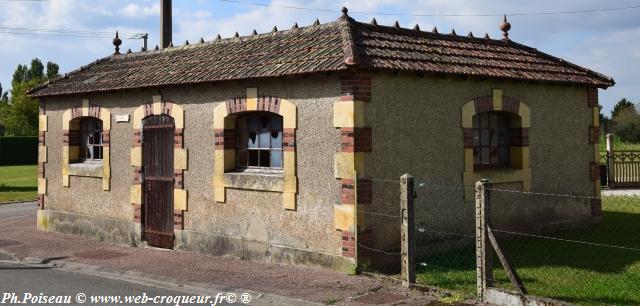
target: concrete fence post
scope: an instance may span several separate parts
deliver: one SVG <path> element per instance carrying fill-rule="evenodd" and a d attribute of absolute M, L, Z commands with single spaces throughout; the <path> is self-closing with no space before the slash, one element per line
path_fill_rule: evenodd
<path fill-rule="evenodd" d="M 614 135 L 609 132 L 606 136 L 606 143 L 607 165 L 607 185 L 609 188 L 613 188 L 615 184 L 615 176 L 614 169 L 615 165 L 614 152 Z"/>
<path fill-rule="evenodd" d="M 409 174 L 404 174 L 401 178 L 400 184 L 401 190 L 401 210 L 400 212 L 402 217 L 401 232 L 401 273 L 402 285 L 405 287 L 410 287 L 411 283 L 415 283 L 415 240 L 414 233 L 415 229 L 414 210 L 414 200 L 415 196 L 414 183 L 414 177 Z"/>
<path fill-rule="evenodd" d="M 488 226 L 490 223 L 491 210 L 490 195 L 490 181 L 483 179 L 475 183 L 476 235 L 476 257 L 477 279 L 477 292 L 478 298 L 483 299 L 485 290 L 493 285 L 493 254 L 491 244 L 488 235 Z"/>

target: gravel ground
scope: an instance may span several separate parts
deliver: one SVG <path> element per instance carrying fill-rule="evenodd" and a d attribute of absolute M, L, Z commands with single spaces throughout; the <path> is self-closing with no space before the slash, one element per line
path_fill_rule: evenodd
<path fill-rule="evenodd" d="M 146 248 L 136 248 L 100 242 L 74 235 L 40 232 L 36 230 L 36 218 L 32 215 L 24 217 L 0 220 L 0 248 L 15 254 L 20 258 L 31 257 L 48 258 L 97 265 L 118 270 L 128 270 L 164 276 L 180 280 L 215 284 L 247 289 L 336 305 L 388 305 L 392 304 L 413 305 L 441 305 L 435 294 L 406 289 L 372 278 L 361 276 L 350 276 L 324 269 L 301 266 L 283 265 L 253 262 L 227 257 L 210 256 L 192 252 Z"/>

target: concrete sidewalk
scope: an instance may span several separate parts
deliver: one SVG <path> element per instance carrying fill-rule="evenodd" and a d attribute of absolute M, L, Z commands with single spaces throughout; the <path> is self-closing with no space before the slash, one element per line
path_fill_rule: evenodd
<path fill-rule="evenodd" d="M 40 232 L 36 230 L 36 219 L 34 215 L 0 220 L 0 249 L 11 253 L 23 260 L 57 263 L 68 268 L 82 267 L 86 270 L 97 272 L 102 271 L 116 275 L 129 275 L 164 283 L 168 286 L 174 286 L 178 283 L 199 286 L 206 284 L 215 288 L 227 288 L 228 293 L 240 289 L 273 295 L 329 304 L 342 305 L 398 304 L 407 305 L 439 305 L 437 293 L 426 293 L 414 290 L 408 290 L 386 282 L 364 276 L 351 276 L 318 268 L 271 264 L 247 261 L 232 258 L 209 256 L 198 253 L 150 248 L 139 248 L 110 244 L 74 235 Z"/>

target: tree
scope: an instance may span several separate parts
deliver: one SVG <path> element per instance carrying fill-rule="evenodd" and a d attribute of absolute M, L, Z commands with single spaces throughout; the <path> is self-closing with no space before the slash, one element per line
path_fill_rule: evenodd
<path fill-rule="evenodd" d="M 634 113 L 635 111 L 635 105 L 630 101 L 625 98 L 622 98 L 621 100 L 617 102 L 612 111 L 612 114 L 611 119 L 615 119 L 618 115 L 625 111 L 626 109 L 631 108 Z"/>
<path fill-rule="evenodd" d="M 635 108 L 626 107 L 621 110 L 614 119 L 615 125 L 614 131 L 617 137 L 624 142 L 636 143 L 640 143 L 640 115 L 636 112 Z"/>
<path fill-rule="evenodd" d="M 51 80 L 59 76 L 59 68 L 58 64 L 48 61 L 46 66 L 47 72 L 46 70 L 46 75 L 48 80 Z"/>
<path fill-rule="evenodd" d="M 39 104 L 37 100 L 27 96 L 28 90 L 36 86 L 46 80 L 54 78 L 58 76 L 59 66 L 52 62 L 47 62 L 46 73 L 45 72 L 45 67 L 39 59 L 36 58 L 32 60 L 30 65 L 18 65 L 13 75 L 12 83 L 12 87 L 10 91 L 10 96 L 6 99 L 5 103 L 0 103 L 0 121 L 5 127 L 5 134 L 12 136 L 34 136 L 38 134 L 38 122 Z"/>

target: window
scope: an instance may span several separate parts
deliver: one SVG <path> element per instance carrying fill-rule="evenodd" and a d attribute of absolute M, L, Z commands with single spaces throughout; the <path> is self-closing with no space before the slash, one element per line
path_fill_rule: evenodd
<path fill-rule="evenodd" d="M 80 159 L 84 162 L 97 162 L 102 161 L 103 156 L 102 127 L 102 121 L 95 118 L 86 118 L 81 120 L 80 125 Z"/>
<path fill-rule="evenodd" d="M 510 167 L 510 126 L 511 122 L 509 115 L 501 112 L 483 112 L 473 116 L 473 147 L 474 169 Z"/>
<path fill-rule="evenodd" d="M 283 121 L 282 116 L 267 112 L 252 112 L 241 116 L 236 119 L 236 143 L 237 147 L 236 156 L 236 167 L 239 169 L 282 169 L 283 161 Z"/>

